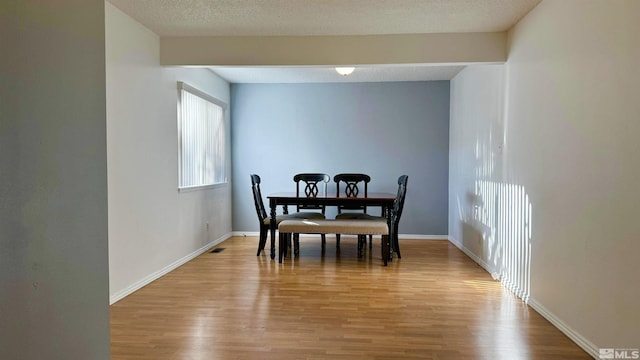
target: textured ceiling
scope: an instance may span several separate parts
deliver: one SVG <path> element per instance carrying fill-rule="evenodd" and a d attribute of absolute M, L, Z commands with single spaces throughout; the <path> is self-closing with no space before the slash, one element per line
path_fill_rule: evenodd
<path fill-rule="evenodd" d="M 399 34 L 465 32 L 493 32 L 506 30 L 538 4 L 541 0 L 108 0 L 114 5 L 160 36 L 267 36 Z"/>
<path fill-rule="evenodd" d="M 471 32 L 494 32 L 508 30 L 542 0 L 107 0 L 122 11 L 161 37 L 180 36 L 278 36 L 415 34 Z M 232 83 L 249 83 L 344 82 L 441 80 L 449 80 L 464 67 L 456 64 L 401 66 L 391 64 L 376 66 L 360 67 L 349 77 L 340 77 L 332 68 L 294 67 L 276 67 L 268 68 L 246 67 L 212 67 L 213 71 Z"/>

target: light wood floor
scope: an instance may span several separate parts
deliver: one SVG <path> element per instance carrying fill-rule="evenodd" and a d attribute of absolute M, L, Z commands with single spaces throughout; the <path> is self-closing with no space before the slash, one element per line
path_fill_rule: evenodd
<path fill-rule="evenodd" d="M 217 253 L 205 253 L 167 275 L 111 306 L 111 359 L 510 359 L 592 359 L 587 354 L 547 321 L 508 292 L 485 271 L 447 241 L 400 240 L 403 257 L 382 268 L 378 240 L 362 260 L 356 258 L 356 238 L 343 238 L 340 252 L 336 253 L 335 240 L 327 238 L 326 254 L 322 255 L 319 237 L 301 238 L 301 256 L 294 260 L 288 257 L 282 265 L 264 255 L 256 257 L 257 237 L 235 237 L 219 245 L 224 251 Z"/>

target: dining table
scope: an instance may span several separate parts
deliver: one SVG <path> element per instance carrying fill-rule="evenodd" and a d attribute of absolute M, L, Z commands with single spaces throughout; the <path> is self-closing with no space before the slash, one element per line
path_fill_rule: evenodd
<path fill-rule="evenodd" d="M 284 214 L 288 214 L 288 206 L 307 205 L 338 206 L 345 206 L 354 207 L 358 206 L 375 207 L 380 207 L 387 220 L 390 232 L 392 228 L 392 211 L 396 197 L 396 193 L 376 192 L 368 193 L 367 196 L 348 196 L 330 192 L 313 196 L 300 196 L 293 192 L 280 192 L 267 195 L 269 201 L 271 224 L 270 223 L 271 251 L 270 253 L 271 259 L 275 259 L 275 241 L 276 219 L 277 207 L 282 205 Z M 392 247 L 391 236 L 383 236 L 384 241 L 382 245 L 382 252 L 385 265 L 388 260 L 392 260 L 393 254 Z"/>

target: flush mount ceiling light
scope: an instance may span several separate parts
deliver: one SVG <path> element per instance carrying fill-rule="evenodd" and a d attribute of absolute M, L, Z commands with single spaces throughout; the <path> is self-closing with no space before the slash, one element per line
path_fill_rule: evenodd
<path fill-rule="evenodd" d="M 346 76 L 351 74 L 355 69 L 355 67 L 336 67 L 335 70 L 341 75 Z"/>

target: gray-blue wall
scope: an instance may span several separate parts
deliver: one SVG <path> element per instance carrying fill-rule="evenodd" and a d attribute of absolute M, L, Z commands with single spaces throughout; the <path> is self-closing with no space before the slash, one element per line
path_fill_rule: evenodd
<path fill-rule="evenodd" d="M 396 192 L 397 178 L 402 174 L 409 175 L 407 198 L 400 226 L 400 234 L 429 235 L 446 235 L 448 230 L 449 81 L 426 82 L 298 84 L 233 84 L 231 91 L 231 115 L 233 182 L 233 231 L 259 231 L 251 193 L 249 173 L 258 173 L 262 178 L 263 196 L 273 192 L 295 191 L 294 174 L 304 172 L 323 172 L 332 176 L 341 172 L 362 172 L 372 176 L 369 191 Z M 334 217 L 335 209 L 328 209 L 327 216 Z M 331 182 L 328 190 L 335 190 L 335 184 Z"/>

